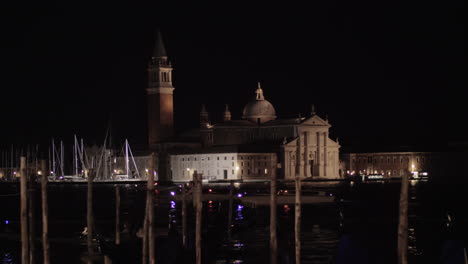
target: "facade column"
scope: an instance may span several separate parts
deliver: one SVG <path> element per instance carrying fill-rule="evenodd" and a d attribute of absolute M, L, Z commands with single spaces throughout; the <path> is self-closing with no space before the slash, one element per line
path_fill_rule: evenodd
<path fill-rule="evenodd" d="M 323 135 L 324 133 L 324 174 L 325 178 L 327 176 L 328 162 L 328 153 L 327 146 L 328 132 L 324 132 Z"/>
<path fill-rule="evenodd" d="M 309 177 L 310 175 L 310 165 L 308 161 L 309 149 L 309 134 L 308 132 L 304 132 L 304 156 L 303 154 L 304 160 L 304 177 Z"/>
<path fill-rule="evenodd" d="M 293 175 L 293 179 L 294 178 L 298 175 L 300 176 L 301 172 L 301 163 L 302 159 L 301 154 L 301 137 L 299 133 L 299 136 L 296 142 L 296 164 L 295 175 Z"/>
<path fill-rule="evenodd" d="M 317 145 L 317 155 L 316 160 L 317 168 L 317 172 L 314 172 L 318 175 L 315 175 L 321 177 L 321 166 L 320 161 L 321 161 L 320 157 L 321 153 L 320 148 L 321 147 L 320 142 L 320 132 L 318 132 L 316 133 Z"/>

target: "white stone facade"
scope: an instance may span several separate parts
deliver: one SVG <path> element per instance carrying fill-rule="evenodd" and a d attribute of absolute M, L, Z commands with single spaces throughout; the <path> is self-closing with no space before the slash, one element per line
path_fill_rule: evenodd
<path fill-rule="evenodd" d="M 340 144 L 330 139 L 328 133 L 330 126 L 328 122 L 315 115 L 297 125 L 297 137 L 283 146 L 284 159 L 283 162 L 285 179 L 293 179 L 297 175 L 303 178 L 339 178 L 339 152 Z"/>
<path fill-rule="evenodd" d="M 209 153 L 205 154 L 185 154 L 171 155 L 170 157 L 172 180 L 177 182 L 182 181 L 191 181 L 195 170 L 203 175 L 203 179 L 210 180 L 259 180 L 270 179 L 272 175 L 277 173 L 278 159 L 275 153 Z"/>

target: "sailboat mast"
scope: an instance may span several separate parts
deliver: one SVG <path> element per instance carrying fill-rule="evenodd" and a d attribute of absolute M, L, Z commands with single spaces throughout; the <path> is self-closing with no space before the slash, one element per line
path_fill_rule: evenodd
<path fill-rule="evenodd" d="M 60 164 L 62 176 L 64 176 L 64 149 L 63 142 L 61 139 L 60 144 L 61 144 L 60 147 Z"/>
<path fill-rule="evenodd" d="M 78 159 L 77 146 L 78 148 L 77 143 L 77 139 L 75 134 L 74 137 L 74 151 L 75 167 L 75 175 L 78 176 Z"/>
<path fill-rule="evenodd" d="M 52 172 L 55 177 L 56 175 L 56 166 L 55 151 L 55 143 L 53 138 L 52 141 L 52 160 L 53 158 L 52 163 Z"/>
<path fill-rule="evenodd" d="M 128 178 L 130 178 L 129 175 L 129 163 L 128 148 L 128 141 L 126 138 L 125 143 L 125 150 L 126 154 L 125 152 L 126 169 L 126 173 Z"/>

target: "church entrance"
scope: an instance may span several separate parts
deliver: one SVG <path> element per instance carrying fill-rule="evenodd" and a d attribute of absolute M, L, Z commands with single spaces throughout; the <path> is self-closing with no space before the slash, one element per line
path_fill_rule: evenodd
<path fill-rule="evenodd" d="M 224 179 L 227 179 L 228 175 L 228 170 L 225 170 L 223 171 L 224 175 Z"/>

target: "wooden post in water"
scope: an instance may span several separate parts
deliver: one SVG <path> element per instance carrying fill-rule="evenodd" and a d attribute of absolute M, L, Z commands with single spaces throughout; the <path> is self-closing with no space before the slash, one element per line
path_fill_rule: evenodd
<path fill-rule="evenodd" d="M 148 211 L 148 238 L 149 258 L 149 264 L 155 264 L 155 248 L 154 225 L 154 210 L 153 197 L 154 191 L 153 193 L 154 183 L 154 153 L 151 153 L 151 160 L 149 168 L 148 180 L 147 181 L 147 192 L 148 206 L 149 204 Z"/>
<path fill-rule="evenodd" d="M 116 245 L 120 245 L 120 188 L 118 184 L 116 184 L 115 189 L 115 215 L 116 213 L 115 220 L 115 243 Z"/>
<path fill-rule="evenodd" d="M 29 232 L 28 230 L 29 238 L 29 264 L 35 264 L 35 223 L 36 214 L 35 209 L 35 183 L 36 175 L 35 177 L 36 172 L 31 171 L 31 169 L 28 170 L 29 177 L 28 198 L 28 220 Z"/>
<path fill-rule="evenodd" d="M 194 204 L 196 212 L 196 226 L 195 231 L 196 235 L 195 239 L 196 255 L 196 264 L 201 264 L 201 235 L 202 213 L 202 202 L 201 198 L 202 190 L 202 175 L 197 173 L 197 171 L 194 171 L 193 177 L 195 188 L 194 192 L 195 198 L 195 204 Z"/>
<path fill-rule="evenodd" d="M 231 179 L 230 184 L 229 200 L 228 223 L 228 237 L 229 241 L 231 239 L 232 223 L 233 202 L 233 200 L 234 183 Z"/>
<path fill-rule="evenodd" d="M 295 199 L 295 250 L 296 264 L 300 264 L 301 262 L 301 239 L 300 241 L 301 228 L 301 180 L 300 176 L 296 176 L 295 183 L 295 192 L 296 190 Z"/>
<path fill-rule="evenodd" d="M 187 214 L 186 187 L 185 182 L 182 186 L 182 239 L 183 247 L 186 248 L 187 246 Z"/>
<path fill-rule="evenodd" d="M 146 199 L 145 206 L 145 211 L 143 224 L 143 228 L 142 247 L 142 262 L 143 264 L 147 264 L 148 262 L 148 215 L 149 201 L 150 200 Z"/>
<path fill-rule="evenodd" d="M 28 246 L 29 242 L 28 230 L 27 207 L 27 176 L 26 161 L 26 157 L 22 156 L 20 159 L 20 197 L 21 211 L 20 215 L 21 221 L 21 239 L 22 249 L 21 257 L 22 263 L 26 263 L 25 264 L 29 263 L 29 250 Z"/>
<path fill-rule="evenodd" d="M 46 264 L 50 264 L 49 246 L 48 235 L 48 213 L 47 190 L 47 175 L 46 160 L 42 160 L 40 161 L 41 171 L 41 192 L 42 214 L 42 235 L 43 257 L 43 263 Z"/>
<path fill-rule="evenodd" d="M 408 173 L 405 173 L 402 177 L 400 198 L 399 211 L 399 215 L 398 238 L 398 264 L 407 264 L 408 235 L 408 188 L 409 186 Z"/>
<path fill-rule="evenodd" d="M 274 172 L 271 177 L 270 190 L 270 242 L 271 258 L 270 263 L 272 264 L 276 264 L 277 262 L 277 232 L 276 228 L 277 212 L 277 203 L 276 182 L 276 176 Z"/>
<path fill-rule="evenodd" d="M 87 239 L 88 263 L 92 263 L 91 259 L 94 254 L 93 245 L 93 226 L 94 222 L 93 215 L 93 206 L 92 208 L 93 200 L 93 183 L 94 173 L 93 169 L 88 169 L 87 178 L 87 232 L 88 230 Z"/>

